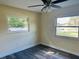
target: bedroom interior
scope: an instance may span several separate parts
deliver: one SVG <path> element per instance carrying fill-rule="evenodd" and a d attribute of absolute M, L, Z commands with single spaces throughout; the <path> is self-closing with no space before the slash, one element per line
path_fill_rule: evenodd
<path fill-rule="evenodd" d="M 79 46 L 78 48 L 79 42 L 79 1 L 77 0 L 6 0 L 0 0 L 0 59 L 79 59 Z"/>

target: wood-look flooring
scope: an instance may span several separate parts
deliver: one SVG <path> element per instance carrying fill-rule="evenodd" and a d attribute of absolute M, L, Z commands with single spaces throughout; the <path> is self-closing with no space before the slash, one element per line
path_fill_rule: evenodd
<path fill-rule="evenodd" d="M 46 46 L 42 45 L 37 45 L 37 46 L 24 50 L 11 55 L 5 56 L 7 57 L 0 58 L 1 59 L 79 59 L 79 57 L 71 54 L 60 51 Z"/>

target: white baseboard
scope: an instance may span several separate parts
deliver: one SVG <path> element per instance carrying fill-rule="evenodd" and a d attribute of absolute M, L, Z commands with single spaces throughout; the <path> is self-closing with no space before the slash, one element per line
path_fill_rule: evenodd
<path fill-rule="evenodd" d="M 55 47 L 55 46 L 44 43 L 40 43 L 40 44 L 51 47 L 52 48 L 54 48 L 62 51 L 67 52 L 74 55 L 79 56 L 79 53 L 72 52 L 64 49 L 63 48 Z"/>
<path fill-rule="evenodd" d="M 11 49 L 11 50 L 0 53 L 0 58 L 4 57 L 8 55 L 10 55 L 14 53 L 19 52 L 26 49 L 30 48 L 34 46 L 38 45 L 40 44 L 32 44 L 28 46 L 22 46 L 17 48 Z"/>

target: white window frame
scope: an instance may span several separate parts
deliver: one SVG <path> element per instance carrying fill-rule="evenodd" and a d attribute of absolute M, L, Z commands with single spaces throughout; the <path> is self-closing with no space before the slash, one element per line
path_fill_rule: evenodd
<path fill-rule="evenodd" d="M 64 36 L 58 35 L 56 34 L 57 37 L 63 37 L 70 38 L 74 38 L 79 39 L 79 26 L 61 26 L 57 26 L 57 21 L 56 19 L 56 23 L 55 34 L 57 32 L 57 28 L 59 27 L 59 28 L 63 27 L 68 28 L 68 27 L 73 28 L 78 28 L 78 37 L 74 37 Z M 74 16 L 73 16 L 71 17 L 76 17 Z"/>

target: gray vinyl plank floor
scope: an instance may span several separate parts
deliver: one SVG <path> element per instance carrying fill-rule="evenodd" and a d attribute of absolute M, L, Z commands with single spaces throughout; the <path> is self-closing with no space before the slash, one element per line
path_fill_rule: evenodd
<path fill-rule="evenodd" d="M 60 51 L 46 46 L 42 45 L 37 45 L 37 46 L 24 50 L 11 55 L 5 56 L 7 57 L 0 58 L 1 59 L 79 59 L 79 57 L 71 54 Z"/>

